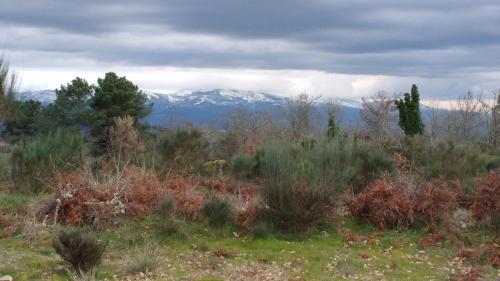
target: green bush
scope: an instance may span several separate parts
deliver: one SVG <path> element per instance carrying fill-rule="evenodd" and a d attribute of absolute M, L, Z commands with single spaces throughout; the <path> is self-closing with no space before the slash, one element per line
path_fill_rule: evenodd
<path fill-rule="evenodd" d="M 127 265 L 126 272 L 130 274 L 145 273 L 150 273 L 154 271 L 160 264 L 161 260 L 161 256 L 159 251 L 159 247 L 160 246 L 148 243 L 146 244 L 135 252 L 131 260 Z"/>
<path fill-rule="evenodd" d="M 311 184 L 304 182 L 291 182 L 269 182 L 262 190 L 262 195 L 266 205 L 266 209 L 264 210 L 265 216 L 277 230 L 284 232 L 304 232 L 321 223 L 325 218 L 325 216 L 333 205 L 333 195 L 332 190 L 324 186 Z"/>
<path fill-rule="evenodd" d="M 161 156 L 163 163 L 166 167 L 178 169 L 192 169 L 206 161 L 209 155 L 209 143 L 204 139 L 201 131 L 194 128 L 183 128 L 173 130 L 166 133 L 159 138 L 158 150 Z"/>
<path fill-rule="evenodd" d="M 231 161 L 230 166 L 230 174 L 234 177 L 238 179 L 249 179 L 255 177 L 256 170 L 257 166 L 257 163 L 255 157 L 250 156 L 246 155 L 238 155 Z"/>
<path fill-rule="evenodd" d="M 255 156 L 256 168 L 255 173 L 267 180 L 285 182 L 291 179 L 299 182 L 303 181 L 331 189 L 339 195 L 349 184 L 359 190 L 363 188 L 371 181 L 385 172 L 393 172 L 394 164 L 391 158 L 382 151 L 367 143 L 350 138 L 335 138 L 327 142 L 317 142 L 314 146 L 305 148 L 302 146 L 289 143 L 279 143 L 266 145 L 258 150 Z"/>
<path fill-rule="evenodd" d="M 270 225 L 267 221 L 261 220 L 263 221 L 259 221 L 252 227 L 251 232 L 252 236 L 255 238 L 259 239 L 263 239 L 267 238 L 269 234 L 273 232 L 272 225 Z"/>
<path fill-rule="evenodd" d="M 336 199 L 340 195 L 351 185 L 358 190 L 362 189 L 372 180 L 378 177 L 381 173 L 393 170 L 394 163 L 385 153 L 366 143 L 349 138 L 334 138 L 329 141 L 322 142 L 318 141 L 312 146 L 306 146 L 288 143 L 269 144 L 259 149 L 255 156 L 256 167 L 256 174 L 264 179 L 266 184 L 262 190 L 262 195 L 267 208 L 263 210 L 276 228 L 282 231 L 304 231 L 321 223 L 327 213 L 333 205 Z"/>
<path fill-rule="evenodd" d="M 168 236 L 169 236 L 181 233 L 179 227 L 178 223 L 176 219 L 174 207 L 174 201 L 173 197 L 169 196 L 159 202 L 158 209 L 158 213 L 161 232 Z"/>
<path fill-rule="evenodd" d="M 406 154 L 413 160 L 421 174 L 427 178 L 433 178 L 444 177 L 449 180 L 457 179 L 465 183 L 472 182 L 475 177 L 486 174 L 489 165 L 494 166 L 494 163 L 491 163 L 491 156 L 483 152 L 480 147 L 472 144 L 465 144 L 457 145 L 450 140 L 442 141 L 432 145 L 421 142 L 414 143 L 410 143 L 406 149 Z"/>
<path fill-rule="evenodd" d="M 214 197 L 213 199 L 206 201 L 203 207 L 203 211 L 205 215 L 209 221 L 209 225 L 215 227 L 222 227 L 232 222 L 231 208 L 228 202 L 218 197 Z"/>
<path fill-rule="evenodd" d="M 86 233 L 79 229 L 65 231 L 67 230 L 62 230 L 53 240 L 53 246 L 58 255 L 66 262 L 70 265 L 73 270 L 78 274 L 81 272 L 87 272 L 99 264 L 106 247 L 104 243 L 99 242 L 95 236 L 90 233 Z"/>
<path fill-rule="evenodd" d="M 486 164 L 486 169 L 489 171 L 495 170 L 500 168 L 500 156 L 496 156 L 496 157 L 488 161 L 487 166 Z"/>
<path fill-rule="evenodd" d="M 43 135 L 34 136 L 30 141 L 20 143 L 13 149 L 12 156 L 12 176 L 19 191 L 23 191 L 40 192 L 46 190 L 48 186 L 48 180 L 59 171 L 68 171 L 76 169 L 82 165 L 82 155 L 83 137 L 80 133 L 71 131 L 65 131 L 61 129 L 57 129 L 56 131 Z"/>

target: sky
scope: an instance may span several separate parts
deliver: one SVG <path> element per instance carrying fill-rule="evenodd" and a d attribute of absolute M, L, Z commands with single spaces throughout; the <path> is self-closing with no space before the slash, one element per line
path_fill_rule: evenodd
<path fill-rule="evenodd" d="M 182 89 L 226 88 L 263 91 L 268 93 L 289 96 L 305 92 L 315 96 L 353 98 L 372 95 L 379 91 L 397 94 L 408 91 L 413 83 L 418 84 L 423 100 L 449 100 L 469 90 L 487 94 L 500 87 L 500 1 L 496 0 L 216 0 L 122 0 L 118 1 L 18 0 L 0 0 L 0 52 L 11 62 L 11 68 L 21 76 L 21 90 L 54 89 L 78 76 L 93 83 L 106 72 L 113 71 L 128 78 L 145 90 L 160 92 L 170 92 Z"/>

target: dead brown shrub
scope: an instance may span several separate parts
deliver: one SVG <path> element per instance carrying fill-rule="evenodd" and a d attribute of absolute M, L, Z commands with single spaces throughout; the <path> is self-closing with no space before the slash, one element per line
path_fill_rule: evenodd
<path fill-rule="evenodd" d="M 56 200 L 48 203 L 39 216 L 46 216 L 55 217 L 59 223 L 70 225 L 96 225 L 120 216 L 142 216 L 153 212 L 161 198 L 165 197 L 170 190 L 170 178 L 161 183 L 154 174 L 131 166 L 124 169 L 121 173 L 105 176 L 103 180 L 98 180 L 85 173 L 74 173 L 55 177 L 53 185 Z M 173 190 L 177 198 L 182 197 L 177 190 Z M 179 204 L 181 208 L 185 205 Z M 184 186 L 183 190 L 188 189 Z"/>
<path fill-rule="evenodd" d="M 6 220 L 3 215 L 3 214 L 0 213 L 0 228 L 6 227 L 8 225 Z"/>
<path fill-rule="evenodd" d="M 481 268 L 477 267 L 473 267 L 471 268 L 466 268 L 466 269 L 451 277 L 451 280 L 456 281 L 476 281 L 480 280 L 481 274 Z"/>
<path fill-rule="evenodd" d="M 476 186 L 474 198 L 471 208 L 472 217 L 478 222 L 482 223 L 489 222 L 488 225 L 493 228 L 499 230 L 500 228 L 500 171 L 496 170 L 491 172 L 487 175 L 479 179 Z"/>
<path fill-rule="evenodd" d="M 445 238 L 446 237 L 442 234 L 438 233 L 429 233 L 428 235 L 418 241 L 420 247 L 423 248 L 431 246 L 441 245 Z"/>
<path fill-rule="evenodd" d="M 496 244 L 492 243 L 486 243 L 477 248 L 465 248 L 460 250 L 456 256 L 463 260 L 467 262 L 472 265 L 482 265 L 489 264 L 495 268 L 500 268 L 500 250 Z"/>
<path fill-rule="evenodd" d="M 216 248 L 212 250 L 212 252 L 215 256 L 223 258 L 232 258 L 236 256 L 237 255 L 236 251 L 229 249 L 220 248 Z"/>
<path fill-rule="evenodd" d="M 394 228 L 404 228 L 413 227 L 419 224 L 425 225 L 429 233 L 434 235 L 424 238 L 421 242 L 422 245 L 426 245 L 435 244 L 440 232 L 440 228 L 444 228 L 449 235 L 455 240 L 457 240 L 453 225 L 452 217 L 454 211 L 457 206 L 457 191 L 461 187 L 455 182 L 450 182 L 442 180 L 438 180 L 426 183 L 415 189 L 413 185 L 410 187 L 404 179 L 397 182 L 386 176 L 375 181 L 368 186 L 366 190 L 357 195 L 354 195 L 347 203 L 348 208 L 354 217 L 370 221 L 381 229 Z"/>
<path fill-rule="evenodd" d="M 242 234 L 247 233 L 251 230 L 258 220 L 260 215 L 257 206 L 253 205 L 248 206 L 248 207 L 237 210 L 234 213 L 234 221 L 235 225 L 239 228 L 239 233 Z"/>
<path fill-rule="evenodd" d="M 135 121 L 133 117 L 129 116 L 115 118 L 115 122 L 114 126 L 110 128 L 109 133 L 109 137 L 111 149 L 112 154 L 116 162 L 117 162 L 121 165 L 126 165 L 131 162 L 138 159 L 138 158 L 144 151 L 144 146 L 134 125 Z"/>
<path fill-rule="evenodd" d="M 367 220 L 373 223 L 381 229 L 396 227 L 407 227 L 415 224 L 413 197 L 402 190 L 399 190 L 391 179 L 387 176 L 375 181 L 368 186 L 367 189 L 356 196 L 348 204 L 349 210 L 354 217 Z"/>

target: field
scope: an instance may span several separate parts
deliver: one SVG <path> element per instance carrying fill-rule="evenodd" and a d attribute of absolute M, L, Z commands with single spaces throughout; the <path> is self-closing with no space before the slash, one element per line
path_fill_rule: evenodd
<path fill-rule="evenodd" d="M 440 245 L 422 248 L 418 242 L 427 234 L 422 230 L 392 231 L 381 232 L 375 228 L 349 218 L 340 219 L 335 226 L 322 228 L 304 236 L 286 235 L 275 235 L 259 238 L 250 235 L 238 237 L 237 230 L 228 227 L 213 229 L 204 222 L 195 223 L 185 221 L 181 222 L 182 236 L 165 237 L 158 228 L 156 216 L 152 215 L 141 219 L 129 219 L 111 226 L 106 230 L 98 233 L 99 239 L 107 242 L 108 246 L 101 265 L 96 273 L 98 280 L 284 280 L 445 280 L 473 269 L 465 260 L 457 258 L 457 249 L 447 240 Z M 52 233 L 56 231 L 53 226 L 46 226 L 32 222 L 31 227 L 37 236 L 18 233 L 0 240 L 0 275 L 11 275 L 16 280 L 68 280 L 68 272 L 52 247 Z M 21 214 L 25 206 L 41 199 L 30 196 L 17 196 L 1 195 L 0 200 L 4 209 Z M 482 267 L 482 280 L 500 280 L 500 271 L 488 265 Z M 137 265 L 148 260 L 154 264 L 154 271 L 150 273 L 127 273 Z M 484 242 L 494 238 L 494 232 L 472 232 L 475 238 Z"/>

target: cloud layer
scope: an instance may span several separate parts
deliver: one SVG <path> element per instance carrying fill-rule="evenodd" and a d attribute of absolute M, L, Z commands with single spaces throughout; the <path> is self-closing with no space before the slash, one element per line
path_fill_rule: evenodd
<path fill-rule="evenodd" d="M 428 97 L 446 98 L 471 88 L 491 89 L 500 86 L 500 5 L 497 0 L 425 0 L 415 1 L 381 0 L 375 1 L 349 0 L 281 0 L 265 1 L 229 0 L 195 1 L 191 0 L 99 1 L 26 0 L 20 1 L 0 0 L 0 46 L 16 66 L 26 73 L 61 72 L 89 73 L 117 68 L 129 75 L 148 68 L 152 76 L 179 75 L 183 72 L 191 73 L 190 84 L 181 87 L 197 87 L 212 81 L 200 75 L 219 71 L 220 88 L 227 85 L 225 76 L 244 81 L 246 74 L 274 77 L 279 81 L 293 81 L 282 87 L 282 93 L 289 94 L 302 85 L 309 91 L 334 92 L 357 96 L 362 88 L 368 94 L 375 89 L 396 91 L 412 81 L 427 84 Z M 141 82 L 145 87 L 163 89 L 179 87 L 178 83 Z M 257 78 L 253 88 L 273 89 L 272 84 Z M 32 74 L 24 76 L 24 80 L 37 78 Z M 301 74 L 306 81 L 295 82 Z M 233 88 L 248 87 L 244 82 Z M 336 81 L 339 85 L 329 85 Z M 54 83 L 61 79 L 53 78 Z"/>

